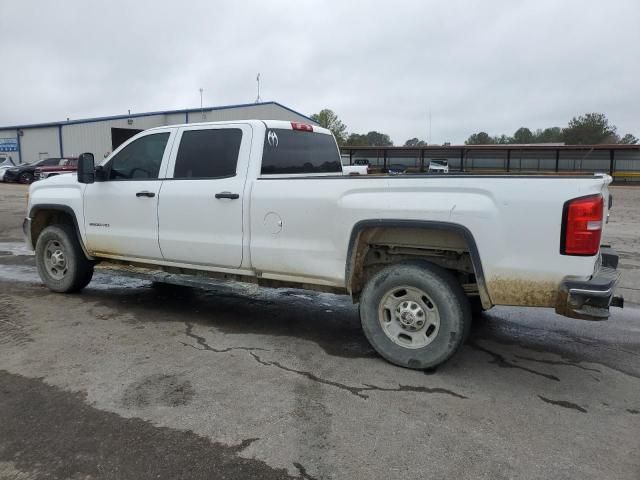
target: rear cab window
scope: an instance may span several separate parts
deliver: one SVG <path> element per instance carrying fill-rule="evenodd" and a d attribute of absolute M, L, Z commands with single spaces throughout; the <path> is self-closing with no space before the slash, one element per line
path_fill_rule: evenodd
<path fill-rule="evenodd" d="M 295 129 L 279 128 L 267 128 L 265 135 L 261 171 L 261 175 L 311 175 L 315 174 L 332 175 L 342 175 L 342 170 L 339 150 L 333 136 L 326 133 Z"/>

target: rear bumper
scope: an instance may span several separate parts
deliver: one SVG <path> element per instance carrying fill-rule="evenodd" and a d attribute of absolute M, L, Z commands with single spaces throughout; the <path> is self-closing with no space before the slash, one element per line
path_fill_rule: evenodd
<path fill-rule="evenodd" d="M 567 317 L 588 320 L 606 320 L 610 314 L 609 310 L 611 306 L 623 307 L 623 298 L 614 296 L 621 274 L 617 269 L 618 261 L 618 254 L 608 246 L 601 248 L 601 266 L 589 280 L 578 280 L 567 278 L 562 282 L 556 307 L 556 312 Z"/>

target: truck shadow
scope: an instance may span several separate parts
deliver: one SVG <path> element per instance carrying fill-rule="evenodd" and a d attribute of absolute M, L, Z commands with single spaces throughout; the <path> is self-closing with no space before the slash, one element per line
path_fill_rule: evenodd
<path fill-rule="evenodd" d="M 357 305 L 353 305 L 348 297 L 298 290 L 280 290 L 261 288 L 257 289 L 240 287 L 228 288 L 223 285 L 215 289 L 202 289 L 191 287 L 161 284 L 152 284 L 147 287 L 131 289 L 125 288 L 94 289 L 90 287 L 83 291 L 83 297 L 116 311 L 120 314 L 134 317 L 133 323 L 158 322 L 187 322 L 215 329 L 226 334 L 254 334 L 278 337 L 293 337 L 313 342 L 329 355 L 346 358 L 372 358 L 378 356 L 370 346 L 361 330 Z"/>
<path fill-rule="evenodd" d="M 348 297 L 302 290 L 257 288 L 240 284 L 209 289 L 150 283 L 145 286 L 134 288 L 121 288 L 114 284 L 111 288 L 86 288 L 82 296 L 116 311 L 112 317 L 126 316 L 131 323 L 162 322 L 185 322 L 215 329 L 225 334 L 253 334 L 277 337 L 290 337 L 313 342 L 329 355 L 346 358 L 378 358 L 377 354 L 370 346 L 361 329 L 357 305 L 353 305 Z M 559 366 L 563 365 L 582 370 L 593 377 L 600 373 L 598 368 L 580 365 L 584 362 L 601 364 L 635 377 L 640 377 L 640 364 L 637 352 L 626 352 L 605 339 L 569 329 L 558 330 L 556 314 L 540 309 L 495 309 L 474 318 L 467 343 L 452 360 L 442 366 L 441 370 L 453 371 L 479 352 L 485 354 L 487 363 L 500 367 L 524 371 L 554 381 L 558 376 L 547 371 L 552 365 Z M 571 327 L 585 324 L 569 322 L 565 324 Z M 549 359 L 554 354 L 560 358 Z"/>

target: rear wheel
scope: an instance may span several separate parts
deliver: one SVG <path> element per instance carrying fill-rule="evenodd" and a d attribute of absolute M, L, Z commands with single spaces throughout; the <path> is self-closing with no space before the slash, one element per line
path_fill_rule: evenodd
<path fill-rule="evenodd" d="M 375 350 L 388 361 L 400 366 L 417 369 L 433 368 L 449 359 L 462 344 L 469 330 L 471 319 L 470 306 L 463 289 L 453 276 L 443 269 L 426 262 L 422 264 L 401 264 L 389 266 L 372 277 L 364 288 L 361 297 L 360 314 L 364 333 Z"/>
<path fill-rule="evenodd" d="M 53 225 L 45 228 L 37 239 L 36 248 L 36 263 L 40 277 L 45 285 L 52 291 L 64 293 L 78 291 L 85 287 L 91 280 L 93 273 L 93 264 L 86 258 L 73 228 L 68 225 Z"/>

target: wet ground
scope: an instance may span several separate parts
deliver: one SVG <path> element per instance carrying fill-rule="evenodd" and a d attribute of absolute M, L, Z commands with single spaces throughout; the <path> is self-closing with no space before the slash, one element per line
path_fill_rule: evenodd
<path fill-rule="evenodd" d="M 606 322 L 592 323 L 558 317 L 551 310 L 498 308 L 475 320 L 469 342 L 450 362 L 435 371 L 419 372 L 393 367 L 374 354 L 359 328 L 357 310 L 345 297 L 295 290 L 272 290 L 225 283 L 208 290 L 160 285 L 100 272 L 81 295 L 54 295 L 40 285 L 32 256 L 22 247 L 19 225 L 25 200 L 22 186 L 0 185 L 0 478 L 30 479 L 51 478 L 385 478 L 469 478 L 640 479 L 640 307 L 630 304 Z M 629 253 L 628 265 L 638 263 L 640 219 L 612 229 L 610 233 Z M 625 189 L 616 206 L 622 212 L 640 202 L 640 190 Z"/>

